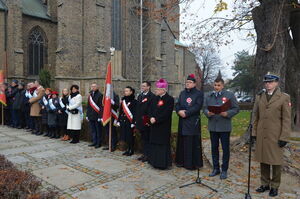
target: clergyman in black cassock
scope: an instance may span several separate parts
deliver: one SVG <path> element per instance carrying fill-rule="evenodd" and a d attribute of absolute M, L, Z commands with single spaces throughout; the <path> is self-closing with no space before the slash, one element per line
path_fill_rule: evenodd
<path fill-rule="evenodd" d="M 196 89 L 196 84 L 195 75 L 191 73 L 188 77 L 186 81 L 186 88 L 180 94 L 178 101 L 176 105 L 176 111 L 179 116 L 178 133 L 177 145 L 176 152 L 176 165 L 188 169 L 194 169 L 202 167 L 203 165 L 201 141 L 201 130 L 200 123 L 201 125 L 200 115 L 200 111 L 202 107 L 204 99 L 202 92 Z"/>
<path fill-rule="evenodd" d="M 172 165 L 171 152 L 170 140 L 171 134 L 172 114 L 174 106 L 174 98 L 172 97 L 166 92 L 168 83 L 164 79 L 160 79 L 156 84 L 157 88 L 155 92 L 157 96 L 153 100 L 151 107 L 150 118 L 151 127 L 150 136 L 150 147 L 149 158 L 148 162 L 155 168 L 162 169 L 166 169 Z"/>

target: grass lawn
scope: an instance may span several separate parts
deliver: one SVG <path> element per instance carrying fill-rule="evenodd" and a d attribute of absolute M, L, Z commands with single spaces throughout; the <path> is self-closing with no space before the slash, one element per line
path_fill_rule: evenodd
<path fill-rule="evenodd" d="M 231 133 L 231 136 L 239 136 L 243 134 L 246 130 L 249 124 L 250 116 L 251 111 L 242 111 L 238 114 L 232 119 L 233 129 Z M 209 138 L 209 133 L 207 129 L 208 127 L 208 120 L 206 116 L 202 113 L 201 114 L 201 124 L 202 134 L 202 138 Z M 175 112 L 173 112 L 172 127 L 172 132 L 175 133 L 178 131 L 178 117 Z"/>

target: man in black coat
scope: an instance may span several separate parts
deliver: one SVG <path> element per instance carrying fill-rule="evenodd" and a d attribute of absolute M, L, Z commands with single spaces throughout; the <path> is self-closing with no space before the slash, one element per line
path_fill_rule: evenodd
<path fill-rule="evenodd" d="M 151 91 L 150 89 L 151 87 L 151 83 L 147 81 L 146 81 L 142 83 L 141 88 L 142 93 L 138 96 L 137 101 L 138 101 L 136 113 L 136 132 L 140 132 L 141 134 L 143 145 L 143 155 L 137 159 L 141 161 L 144 162 L 148 160 L 149 148 L 149 141 L 150 127 L 150 123 L 149 112 L 151 107 L 150 106 L 155 96 Z"/>
<path fill-rule="evenodd" d="M 153 100 L 151 106 L 151 110 L 149 115 L 150 117 L 151 128 L 150 135 L 150 149 L 148 162 L 155 168 L 162 169 L 166 169 L 171 166 L 172 162 L 171 155 L 171 151 L 170 140 L 171 136 L 172 114 L 174 106 L 174 98 L 167 93 L 168 84 L 165 79 L 161 79 L 156 82 L 156 88 L 155 92 L 157 96 Z"/>
<path fill-rule="evenodd" d="M 12 80 L 11 87 L 10 85 L 9 92 L 7 94 L 8 106 L 10 107 L 11 119 L 10 126 L 13 127 L 17 127 L 18 123 L 17 116 L 17 111 L 12 108 L 14 107 L 12 107 L 15 100 L 15 95 L 17 94 L 18 90 L 18 80 Z"/>
<path fill-rule="evenodd" d="M 102 128 L 101 119 L 103 112 L 103 108 L 102 104 L 103 94 L 99 91 L 99 87 L 96 83 L 92 83 L 94 84 L 91 84 L 91 89 L 90 94 L 88 98 L 88 102 L 87 109 L 86 118 L 89 122 L 93 143 L 88 146 L 92 147 L 99 148 L 101 147 L 102 135 Z"/>
<path fill-rule="evenodd" d="M 15 99 L 12 105 L 12 108 L 16 115 L 15 116 L 16 121 L 15 122 L 15 127 L 20 129 L 25 127 L 25 116 L 23 111 L 24 109 L 25 92 L 24 88 L 24 84 L 22 83 L 21 82 L 18 86 L 18 88 L 17 92 L 15 96 Z"/>
<path fill-rule="evenodd" d="M 194 169 L 199 168 L 203 166 L 202 154 L 201 143 L 200 111 L 202 107 L 204 99 L 202 92 L 196 89 L 196 80 L 194 74 L 190 74 L 187 78 L 185 88 L 180 94 L 178 101 L 176 105 L 176 111 L 179 117 L 178 134 L 176 153 L 176 162 L 177 166 L 184 167 L 187 169 Z"/>

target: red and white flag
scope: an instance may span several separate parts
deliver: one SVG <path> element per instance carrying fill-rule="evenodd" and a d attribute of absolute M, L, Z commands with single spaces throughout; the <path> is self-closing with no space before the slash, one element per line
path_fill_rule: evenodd
<path fill-rule="evenodd" d="M 4 84 L 4 74 L 3 70 L 0 70 L 0 103 L 1 103 L 5 106 L 7 106 L 5 91 Z"/>
<path fill-rule="evenodd" d="M 104 108 L 102 121 L 104 127 L 111 119 L 111 112 L 112 108 L 111 105 L 112 105 L 111 101 L 113 98 L 113 94 L 112 79 L 112 75 L 111 62 L 109 62 L 107 68 L 106 80 L 105 85 L 105 97 L 103 101 Z"/>

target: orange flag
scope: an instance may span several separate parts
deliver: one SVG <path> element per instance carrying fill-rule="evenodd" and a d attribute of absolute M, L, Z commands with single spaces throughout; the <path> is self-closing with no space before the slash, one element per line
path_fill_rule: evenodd
<path fill-rule="evenodd" d="M 3 70 L 0 70 L 0 87 L 1 85 L 0 92 L 0 104 L 1 102 L 4 106 L 8 105 L 6 103 L 6 99 L 4 87 L 3 84 L 4 86 L 4 74 Z"/>
<path fill-rule="evenodd" d="M 102 122 L 104 127 L 111 119 L 111 100 L 113 99 L 113 95 L 112 80 L 111 62 L 109 62 L 107 68 L 106 80 L 105 85 L 105 93 L 104 91 L 105 97 L 103 102 L 104 108 Z"/>

